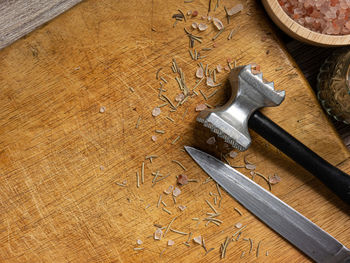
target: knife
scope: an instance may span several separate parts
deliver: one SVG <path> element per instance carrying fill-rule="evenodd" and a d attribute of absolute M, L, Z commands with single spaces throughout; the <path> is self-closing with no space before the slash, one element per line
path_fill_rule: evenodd
<path fill-rule="evenodd" d="M 326 232 L 294 209 L 260 186 L 233 168 L 214 157 L 193 147 L 185 146 L 187 152 L 202 169 L 228 193 L 246 208 L 266 224 L 315 261 L 318 262 L 330 263 L 343 262 L 350 263 L 350 250 Z"/>

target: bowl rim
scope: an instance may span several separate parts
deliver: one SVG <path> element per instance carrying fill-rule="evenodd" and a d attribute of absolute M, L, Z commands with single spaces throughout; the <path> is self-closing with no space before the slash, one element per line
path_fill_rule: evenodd
<path fill-rule="evenodd" d="M 277 0 L 262 0 L 263 3 L 267 12 L 276 25 L 280 27 L 283 31 L 292 37 L 307 43 L 316 45 L 325 46 L 345 46 L 350 45 L 350 34 L 346 35 L 328 35 L 315 32 L 301 25 L 288 16 L 288 14 L 284 11 L 280 5 Z"/>

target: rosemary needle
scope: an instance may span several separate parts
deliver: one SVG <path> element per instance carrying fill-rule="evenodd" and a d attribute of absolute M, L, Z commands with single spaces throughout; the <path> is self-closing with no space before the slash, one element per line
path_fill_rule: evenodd
<path fill-rule="evenodd" d="M 185 171 L 187 171 L 187 170 L 182 164 L 181 162 L 180 164 L 180 162 L 176 160 L 173 160 L 171 161 L 177 164 Z"/>
<path fill-rule="evenodd" d="M 220 30 L 212 39 L 213 40 L 215 40 L 224 30 L 224 28 Z"/>
<path fill-rule="evenodd" d="M 166 229 L 163 236 L 164 238 L 168 232 L 170 228 L 172 223 L 174 222 L 177 217 L 174 217 L 169 224 Z"/>

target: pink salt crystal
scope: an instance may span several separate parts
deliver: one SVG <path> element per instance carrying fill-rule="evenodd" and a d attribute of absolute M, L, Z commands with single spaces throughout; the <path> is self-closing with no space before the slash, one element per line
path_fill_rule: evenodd
<path fill-rule="evenodd" d="M 213 18 L 213 23 L 218 30 L 222 30 L 224 27 L 223 23 L 217 18 Z"/>
<path fill-rule="evenodd" d="M 249 163 L 245 165 L 245 168 L 249 170 L 255 170 L 256 169 L 256 165 L 252 164 L 249 164 Z"/>
<path fill-rule="evenodd" d="M 227 65 L 224 67 L 225 71 L 230 71 L 230 69 L 228 65 Z"/>
<path fill-rule="evenodd" d="M 187 207 L 183 205 L 179 205 L 178 208 L 182 211 L 184 211 L 186 208 Z"/>
<path fill-rule="evenodd" d="M 214 42 L 212 46 L 214 47 L 212 48 L 216 48 L 218 46 L 216 42 Z"/>
<path fill-rule="evenodd" d="M 174 187 L 175 186 L 171 185 L 165 190 L 164 189 L 164 193 L 168 195 L 171 194 L 174 189 Z"/>
<path fill-rule="evenodd" d="M 151 136 L 152 141 L 155 142 L 157 141 L 157 136 L 153 135 L 154 136 Z"/>
<path fill-rule="evenodd" d="M 208 108 L 207 107 L 205 104 L 200 104 L 196 106 L 195 111 L 200 112 L 198 111 L 202 111 Z"/>
<path fill-rule="evenodd" d="M 199 23 L 201 24 L 198 24 L 198 30 L 200 31 L 204 31 L 209 27 L 205 24 L 203 23 Z"/>
<path fill-rule="evenodd" d="M 177 178 L 177 183 L 180 185 L 184 185 L 188 184 L 188 177 L 186 175 L 182 174 L 180 174 Z"/>
<path fill-rule="evenodd" d="M 242 223 L 238 223 L 234 226 L 237 228 L 241 228 L 242 227 Z"/>
<path fill-rule="evenodd" d="M 177 187 L 175 187 L 175 189 L 173 191 L 173 196 L 176 197 L 180 195 L 181 194 L 181 190 Z"/>
<path fill-rule="evenodd" d="M 216 143 L 216 141 L 215 137 L 211 137 L 205 142 L 209 145 L 212 145 Z"/>
<path fill-rule="evenodd" d="M 198 244 L 201 245 L 202 245 L 202 237 L 200 236 L 193 238 L 193 241 Z"/>
<path fill-rule="evenodd" d="M 345 23 L 349 23 L 350 5 L 349 0 L 297 0 L 278 0 L 279 3 L 284 11 L 293 19 L 298 23 L 303 26 L 311 30 L 319 33 L 332 35 L 349 34 L 350 30 Z"/>
<path fill-rule="evenodd" d="M 197 29 L 198 25 L 198 24 L 194 22 L 195 23 L 191 23 L 193 24 L 191 25 L 193 29 Z"/>
<path fill-rule="evenodd" d="M 184 99 L 184 95 L 185 94 L 181 93 L 179 94 L 175 97 L 175 101 L 178 102 L 182 101 Z"/>
<path fill-rule="evenodd" d="M 161 111 L 162 110 L 158 107 L 155 107 L 152 111 L 152 116 L 154 116 L 155 117 L 160 115 Z"/>
<path fill-rule="evenodd" d="M 230 158 L 234 158 L 239 154 L 233 150 L 229 152 L 229 156 Z"/>
<path fill-rule="evenodd" d="M 209 21 L 211 21 L 212 17 L 210 16 L 208 16 L 207 19 Z"/>
<path fill-rule="evenodd" d="M 216 85 L 215 84 L 212 78 L 211 77 L 207 77 L 207 79 L 206 83 L 208 87 L 212 87 Z"/>
<path fill-rule="evenodd" d="M 102 113 L 104 113 L 106 109 L 103 105 L 102 108 L 101 106 L 99 112 Z"/>
<path fill-rule="evenodd" d="M 255 174 L 255 173 L 252 169 L 250 172 L 251 177 L 252 176 L 256 175 Z"/>
<path fill-rule="evenodd" d="M 168 246 L 171 246 L 175 244 L 176 243 L 172 240 L 168 240 L 168 244 L 167 242 Z"/>
<path fill-rule="evenodd" d="M 192 12 L 192 17 L 196 17 L 198 14 L 198 10 L 197 12 L 196 10 Z"/>
<path fill-rule="evenodd" d="M 217 72 L 220 72 L 218 73 L 222 72 L 223 68 L 219 63 L 216 68 Z"/>
<path fill-rule="evenodd" d="M 139 245 L 143 244 L 142 240 L 139 239 L 135 242 Z"/>
<path fill-rule="evenodd" d="M 269 177 L 269 180 L 270 184 L 274 185 L 275 184 L 279 183 L 281 180 L 281 178 L 276 174 L 272 175 L 274 176 Z"/>
<path fill-rule="evenodd" d="M 233 7 L 227 10 L 227 14 L 230 16 L 234 15 L 238 13 L 243 10 L 243 6 L 242 4 L 238 4 Z"/>
<path fill-rule="evenodd" d="M 227 58 L 227 63 L 232 63 L 233 59 L 231 58 Z"/>
<path fill-rule="evenodd" d="M 161 229 L 159 228 L 158 227 L 154 233 L 154 239 L 157 240 L 161 240 L 163 233 Z"/>
<path fill-rule="evenodd" d="M 196 71 L 196 77 L 201 79 L 202 78 L 204 77 L 204 73 L 202 67 L 198 67 Z"/>

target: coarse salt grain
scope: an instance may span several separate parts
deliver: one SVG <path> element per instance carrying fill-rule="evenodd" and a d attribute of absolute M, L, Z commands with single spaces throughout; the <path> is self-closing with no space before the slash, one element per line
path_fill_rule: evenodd
<path fill-rule="evenodd" d="M 196 71 L 196 77 L 201 79 L 201 77 L 202 79 L 204 75 L 203 68 L 202 67 L 198 67 Z"/>
<path fill-rule="evenodd" d="M 158 227 L 154 233 L 154 239 L 157 240 L 161 240 L 163 233 L 161 229 L 159 228 Z"/>
<path fill-rule="evenodd" d="M 177 178 L 177 183 L 180 185 L 184 185 L 188 184 L 188 177 L 186 175 L 182 174 L 180 174 Z"/>
<path fill-rule="evenodd" d="M 207 107 L 205 104 L 200 104 L 196 106 L 195 111 L 198 111 L 196 112 L 201 111 L 202 111 L 208 108 Z"/>
<path fill-rule="evenodd" d="M 181 93 L 179 94 L 175 97 L 175 101 L 178 102 L 182 101 L 184 99 L 184 95 L 185 94 Z"/>
<path fill-rule="evenodd" d="M 156 117 L 160 115 L 161 111 L 162 110 L 158 107 L 155 107 L 152 111 L 152 116 Z"/>
<path fill-rule="evenodd" d="M 200 236 L 193 238 L 193 241 L 198 244 L 201 245 L 202 245 L 202 237 Z"/>
<path fill-rule="evenodd" d="M 216 85 L 215 84 L 212 78 L 211 77 L 207 77 L 207 79 L 206 83 L 208 87 L 212 87 Z"/>
<path fill-rule="evenodd" d="M 168 244 L 167 242 L 168 246 L 171 246 L 175 244 L 176 243 L 172 240 L 168 240 Z"/>
<path fill-rule="evenodd" d="M 233 150 L 229 152 L 229 156 L 230 158 L 234 158 L 239 154 Z"/>
<path fill-rule="evenodd" d="M 187 207 L 183 205 L 179 205 L 178 208 L 182 211 L 184 211 L 186 208 Z"/>
<path fill-rule="evenodd" d="M 205 142 L 209 145 L 212 145 L 216 143 L 216 141 L 215 137 L 211 137 Z"/>
<path fill-rule="evenodd" d="M 198 25 L 197 23 L 193 22 L 191 25 L 193 29 L 197 29 Z"/>
<path fill-rule="evenodd" d="M 200 31 L 204 31 L 209 27 L 205 24 L 203 23 L 199 23 L 201 24 L 198 24 L 198 30 Z"/>
<path fill-rule="evenodd" d="M 243 10 L 243 6 L 242 4 L 238 4 L 233 7 L 227 10 L 227 14 L 230 16 L 234 15 L 238 13 Z"/>
<path fill-rule="evenodd" d="M 218 64 L 216 68 L 217 72 L 220 72 L 218 73 L 222 72 L 223 68 L 220 64 L 219 65 Z"/>
<path fill-rule="evenodd" d="M 168 195 L 171 194 L 174 189 L 174 187 L 175 186 L 171 185 L 165 190 L 164 189 L 164 193 Z"/>
<path fill-rule="evenodd" d="M 136 243 L 139 245 L 143 244 L 142 240 L 138 239 L 137 239 Z"/>
<path fill-rule="evenodd" d="M 213 18 L 213 23 L 218 30 L 222 30 L 224 27 L 223 23 L 217 18 Z"/>
<path fill-rule="evenodd" d="M 151 140 L 154 142 L 158 141 L 157 140 L 157 136 L 153 135 L 152 137 L 151 135 Z"/>
<path fill-rule="evenodd" d="M 177 187 L 175 187 L 175 189 L 173 191 L 173 196 L 176 197 L 180 195 L 181 194 L 181 190 Z"/>
<path fill-rule="evenodd" d="M 242 223 L 238 223 L 236 224 L 235 225 L 236 228 L 241 228 L 242 227 Z"/>
<path fill-rule="evenodd" d="M 281 180 L 281 178 L 276 174 L 270 177 L 269 178 L 269 183 L 273 185 L 279 183 Z"/>
<path fill-rule="evenodd" d="M 99 111 L 100 113 L 104 113 L 106 109 L 103 105 L 102 107 L 100 107 Z"/>

